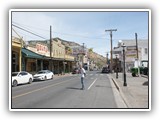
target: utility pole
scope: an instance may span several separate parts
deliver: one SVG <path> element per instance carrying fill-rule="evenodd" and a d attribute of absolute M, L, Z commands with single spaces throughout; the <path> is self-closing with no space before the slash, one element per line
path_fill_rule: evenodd
<path fill-rule="evenodd" d="M 111 54 L 110 59 L 110 70 L 112 74 L 112 68 L 113 62 L 112 58 L 113 60 L 112 53 L 112 33 L 113 31 L 117 31 L 117 29 L 107 29 L 109 30 L 105 30 L 105 32 L 110 32 L 110 37 L 111 47 L 110 54 L 111 52 L 110 56 Z"/>
<path fill-rule="evenodd" d="M 51 65 L 51 70 L 53 73 L 53 66 L 52 53 L 52 27 L 50 25 L 50 53 Z"/>
<path fill-rule="evenodd" d="M 136 46 L 137 58 L 138 70 L 138 77 L 140 75 L 139 62 L 138 47 L 138 42 L 137 37 L 137 33 L 135 33 Z"/>

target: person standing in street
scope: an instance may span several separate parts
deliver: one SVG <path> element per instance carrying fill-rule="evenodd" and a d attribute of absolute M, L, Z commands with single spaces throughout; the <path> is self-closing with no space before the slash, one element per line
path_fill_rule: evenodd
<path fill-rule="evenodd" d="M 86 72 L 84 68 L 83 68 L 81 64 L 80 67 L 81 80 L 82 87 L 81 90 L 84 90 L 85 89 L 84 82 L 84 77 L 86 76 Z"/>

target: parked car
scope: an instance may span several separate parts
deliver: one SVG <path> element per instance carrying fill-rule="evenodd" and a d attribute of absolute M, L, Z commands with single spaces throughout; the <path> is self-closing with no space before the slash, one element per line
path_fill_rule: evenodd
<path fill-rule="evenodd" d="M 48 70 L 42 70 L 40 71 L 32 77 L 34 78 L 32 79 L 37 80 L 42 80 L 53 79 L 54 75 L 53 72 L 52 72 Z"/>
<path fill-rule="evenodd" d="M 33 80 L 33 78 L 32 74 L 29 73 L 24 71 L 20 71 L 22 72 L 12 72 L 12 86 L 14 86 L 14 87 L 18 85 L 18 84 L 22 84 L 27 83 L 31 84 Z"/>
<path fill-rule="evenodd" d="M 103 67 L 102 69 L 102 73 L 109 73 L 110 71 L 108 67 Z"/>
<path fill-rule="evenodd" d="M 72 74 L 79 74 L 80 72 L 81 71 L 77 68 L 74 68 L 72 72 Z"/>

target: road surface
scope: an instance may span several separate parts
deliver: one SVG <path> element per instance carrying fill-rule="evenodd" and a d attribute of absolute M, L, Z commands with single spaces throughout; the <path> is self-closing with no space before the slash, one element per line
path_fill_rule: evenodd
<path fill-rule="evenodd" d="M 90 71 L 86 73 L 88 74 L 85 78 L 85 90 L 81 90 L 80 74 L 66 76 L 62 77 L 57 77 L 51 80 L 41 81 L 36 81 L 31 84 L 28 84 L 20 85 L 16 87 L 12 87 L 11 92 L 11 105 L 12 109 L 20 109 L 24 108 L 29 109 L 27 108 L 36 109 L 67 109 L 65 108 L 73 109 L 90 108 L 88 109 L 107 108 L 117 108 L 115 97 L 113 92 L 113 88 L 110 81 L 107 76 L 107 74 L 103 74 L 98 71 Z"/>

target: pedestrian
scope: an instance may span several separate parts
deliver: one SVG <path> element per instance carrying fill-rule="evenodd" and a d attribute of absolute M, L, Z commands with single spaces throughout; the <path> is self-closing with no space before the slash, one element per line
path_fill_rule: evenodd
<path fill-rule="evenodd" d="M 82 65 L 80 65 L 80 69 L 81 77 L 81 82 L 82 86 L 81 90 L 84 90 L 85 89 L 84 82 L 84 77 L 86 76 L 86 72 L 84 68 L 83 69 Z"/>

